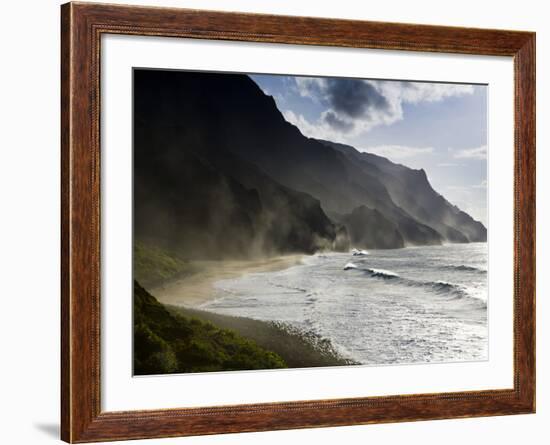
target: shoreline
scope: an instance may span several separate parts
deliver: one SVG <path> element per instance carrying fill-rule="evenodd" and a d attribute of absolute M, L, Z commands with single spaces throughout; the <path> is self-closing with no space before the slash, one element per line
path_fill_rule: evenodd
<path fill-rule="evenodd" d="M 244 338 L 254 341 L 259 346 L 266 350 L 274 352 L 283 358 L 289 368 L 299 368 L 345 366 L 356 365 L 360 363 L 339 354 L 329 340 L 320 337 L 310 332 L 303 332 L 280 323 L 257 320 L 245 317 L 225 315 L 203 310 L 180 306 L 164 305 L 171 312 L 192 319 L 198 319 L 222 329 L 227 329 L 235 332 Z"/>
<path fill-rule="evenodd" d="M 215 328 L 229 330 L 240 336 L 253 342 L 265 350 L 277 354 L 292 368 L 343 366 L 363 363 L 370 360 L 368 353 L 363 353 L 364 349 L 347 349 L 338 345 L 346 345 L 347 336 L 331 335 L 333 331 L 321 330 L 299 329 L 294 326 L 292 315 L 287 318 L 285 310 L 268 309 L 267 318 L 259 306 L 259 312 L 233 310 L 226 314 L 218 312 L 206 302 L 224 295 L 222 288 L 213 287 L 221 280 L 243 278 L 250 281 L 250 286 L 245 285 L 242 291 L 245 297 L 251 297 L 255 305 L 261 305 L 264 296 L 268 308 L 278 308 L 278 289 L 270 290 L 262 273 L 274 273 L 275 277 L 269 279 L 269 283 L 277 287 L 285 287 L 287 277 L 286 273 L 278 274 L 274 271 L 292 268 L 290 274 L 293 278 L 302 269 L 293 267 L 302 264 L 315 265 L 307 255 L 290 255 L 251 261 L 196 261 L 192 263 L 194 273 L 179 277 L 151 291 L 170 313 L 181 315 L 195 323 L 203 322 L 211 327 L 206 330 Z M 398 268 L 404 258 L 415 257 L 415 252 L 398 252 L 390 253 L 371 250 L 371 256 L 367 258 L 377 264 L 381 260 L 380 267 L 393 264 Z M 333 257 L 330 262 L 324 258 L 315 270 L 323 272 L 319 276 L 315 275 L 314 280 L 320 279 L 325 275 L 330 275 L 341 269 L 340 260 L 343 264 L 351 258 L 352 252 Z M 444 290 L 445 296 L 455 290 L 449 285 L 450 290 L 437 288 L 420 291 L 436 293 L 429 309 L 444 304 L 445 309 L 449 307 L 448 301 L 442 302 L 444 297 L 440 295 Z M 461 259 L 465 252 L 485 252 L 484 243 L 468 243 L 481 245 L 468 250 L 459 247 L 449 250 L 449 261 L 454 265 L 456 253 Z M 393 364 L 394 349 L 388 344 L 388 352 L 379 349 L 378 343 L 385 344 L 383 340 L 373 342 L 372 351 L 377 354 L 383 353 L 383 360 Z M 366 281 L 361 281 L 355 286 L 353 274 L 341 272 L 337 275 L 355 289 L 366 293 Z M 309 300 L 316 301 L 319 297 L 305 299 L 297 295 L 291 302 L 296 305 L 310 305 Z M 443 255 L 430 247 L 422 246 L 426 251 L 427 258 L 439 258 Z M 467 320 L 481 319 L 477 308 L 475 313 L 470 311 L 472 305 L 468 303 Z M 369 333 L 364 333 L 361 326 L 353 322 L 360 319 L 351 317 L 350 323 L 368 338 Z M 416 354 L 423 359 L 421 346 L 410 353 L 415 361 Z M 433 266 L 434 270 L 428 273 L 439 277 L 441 273 L 452 273 L 447 271 L 441 272 L 437 266 Z M 464 300 L 461 295 L 461 299 L 451 297 L 452 304 L 450 310 L 455 310 L 455 299 L 459 303 Z M 300 288 L 308 288 L 311 281 L 307 276 Z M 463 282 L 464 269 L 459 269 L 458 284 Z M 372 280 L 372 286 L 387 286 L 380 280 Z M 411 310 L 407 305 L 398 315 Z M 373 326 L 378 326 L 379 319 L 374 318 L 373 322 Z M 473 345 L 471 354 L 476 357 L 477 352 Z M 476 334 L 478 339 L 483 340 L 483 334 Z M 327 337 L 321 337 L 318 332 L 324 332 Z M 323 312 L 321 318 L 332 314 Z M 401 295 L 403 291 L 399 288 L 396 295 Z M 459 305 L 458 309 L 463 310 L 465 305 Z M 325 289 L 327 282 L 318 289 Z M 446 353 L 436 348 L 441 355 Z M 298 326 L 311 326 L 309 323 Z M 401 274 L 401 268 L 396 269 Z M 285 322 L 276 320 L 290 320 Z M 238 291 L 235 298 L 241 293 Z"/>
<path fill-rule="evenodd" d="M 161 303 L 166 305 L 190 308 L 196 308 L 214 298 L 214 283 L 221 280 L 236 278 L 252 273 L 280 271 L 300 264 L 305 255 L 297 254 L 254 260 L 206 260 L 194 261 L 190 263 L 196 271 L 190 274 L 170 280 L 163 284 L 151 287 L 150 291 Z"/>
<path fill-rule="evenodd" d="M 257 320 L 246 317 L 225 315 L 202 309 L 200 305 L 215 298 L 214 282 L 226 279 L 236 278 L 252 273 L 280 271 L 300 264 L 305 255 L 299 254 L 257 260 L 205 261 L 193 261 L 191 264 L 195 272 L 170 280 L 163 284 L 151 288 L 150 292 L 168 311 L 190 319 L 195 319 L 211 324 L 217 328 L 230 330 L 251 341 L 268 351 L 272 351 L 282 357 L 289 368 L 325 367 L 354 365 L 358 363 L 339 354 L 329 340 L 320 337 L 311 332 L 303 332 L 281 323 Z"/>

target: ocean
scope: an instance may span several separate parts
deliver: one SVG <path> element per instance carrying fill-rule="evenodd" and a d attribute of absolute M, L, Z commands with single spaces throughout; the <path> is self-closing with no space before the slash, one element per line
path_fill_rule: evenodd
<path fill-rule="evenodd" d="M 486 360 L 488 356 L 487 299 L 487 243 L 472 243 L 385 250 L 357 251 L 346 253 L 323 253 L 305 257 L 300 264 L 281 271 L 249 274 L 239 278 L 222 280 L 215 283 L 215 298 L 200 306 L 203 310 L 267 321 L 274 321 L 330 341 L 334 349 L 342 356 L 364 365 L 402 364 L 473 361 Z"/>

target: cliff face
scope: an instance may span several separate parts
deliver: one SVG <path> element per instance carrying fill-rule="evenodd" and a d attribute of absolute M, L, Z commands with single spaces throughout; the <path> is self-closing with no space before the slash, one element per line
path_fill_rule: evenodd
<path fill-rule="evenodd" d="M 365 206 L 360 206 L 353 210 L 350 214 L 344 215 L 341 219 L 342 223 L 347 227 L 351 244 L 358 248 L 374 248 L 383 249 L 400 247 L 404 247 L 404 240 L 397 227 L 376 209 L 372 210 Z"/>
<path fill-rule="evenodd" d="M 214 258 L 243 257 L 295 252 L 311 253 L 321 249 L 333 249 L 337 241 L 337 229 L 323 211 L 318 200 L 307 194 L 284 186 L 271 178 L 255 165 L 231 152 L 228 148 L 232 144 L 219 137 L 222 128 L 229 124 L 212 103 L 201 101 L 201 94 L 194 98 L 188 95 L 188 88 L 179 88 L 180 83 L 192 87 L 186 82 L 168 75 L 166 80 L 162 71 L 137 71 L 135 75 L 134 178 L 134 225 L 136 240 L 180 252 L 191 258 Z M 220 109 L 231 104 L 221 102 Z"/>
<path fill-rule="evenodd" d="M 137 238 L 184 249 L 192 256 L 225 257 L 291 252 L 311 252 L 321 249 L 347 248 L 350 238 L 363 240 L 365 247 L 401 247 L 405 244 L 439 244 L 445 240 L 462 242 L 483 240 L 484 227 L 450 204 L 433 190 L 421 173 L 374 156 L 360 153 L 351 147 L 305 138 L 296 127 L 286 122 L 270 96 L 266 96 L 247 75 L 147 70 L 134 70 L 134 91 L 135 233 Z M 327 214 L 350 217 L 330 220 Z M 362 224 L 367 235 L 361 236 Z"/>
<path fill-rule="evenodd" d="M 469 242 L 485 242 L 487 238 L 487 230 L 481 222 L 475 220 L 469 215 L 450 203 L 432 188 L 423 169 L 417 170 L 394 163 L 383 157 L 368 153 L 363 153 L 350 146 L 323 141 L 327 145 L 337 149 L 358 166 L 372 174 L 385 186 L 392 200 L 414 218 L 438 231 L 446 241 L 462 243 Z"/>

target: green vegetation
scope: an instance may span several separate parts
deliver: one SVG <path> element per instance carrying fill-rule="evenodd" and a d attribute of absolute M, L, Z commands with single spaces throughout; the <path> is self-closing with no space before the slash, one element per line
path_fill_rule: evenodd
<path fill-rule="evenodd" d="M 231 330 L 218 328 L 210 323 L 170 312 L 134 280 L 134 374 L 139 375 L 196 372 L 284 368 L 288 366 L 279 355 L 261 348 L 254 342 L 242 337 Z"/>
<path fill-rule="evenodd" d="M 274 352 L 283 358 L 289 368 L 318 367 L 352 365 L 357 363 L 340 355 L 335 349 L 329 340 L 323 338 L 311 332 L 303 331 L 283 323 L 257 320 L 244 317 L 230 316 L 207 311 L 178 306 L 165 306 L 172 313 L 195 318 L 211 323 L 220 328 L 234 331 L 243 337 L 251 340 L 264 349 Z"/>
<path fill-rule="evenodd" d="M 193 273 L 193 267 L 189 262 L 178 257 L 177 255 L 156 247 L 135 241 L 134 246 L 134 278 L 145 286 L 149 287 L 157 285 L 177 276 Z"/>

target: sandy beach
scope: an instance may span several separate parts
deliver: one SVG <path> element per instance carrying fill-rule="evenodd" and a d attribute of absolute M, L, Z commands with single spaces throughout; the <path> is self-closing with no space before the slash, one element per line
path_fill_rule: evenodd
<path fill-rule="evenodd" d="M 214 297 L 214 283 L 220 280 L 240 277 L 253 273 L 283 270 L 301 263 L 303 255 L 288 255 L 278 257 L 249 261 L 193 261 L 190 268 L 193 272 L 151 289 L 151 293 L 171 311 L 190 318 L 198 319 L 212 324 L 219 328 L 231 330 L 263 347 L 280 355 L 291 368 L 347 365 L 355 363 L 339 355 L 330 343 L 310 332 L 302 332 L 280 323 L 255 320 L 244 317 L 229 316 L 198 309 L 199 306 Z"/>
<path fill-rule="evenodd" d="M 282 270 L 300 264 L 303 255 L 286 255 L 277 257 L 255 260 L 205 261 L 192 261 L 193 268 L 196 272 L 173 280 L 151 289 L 151 293 L 163 304 L 190 307 L 196 307 L 206 302 L 213 297 L 213 284 L 217 281 L 225 279 L 237 278 L 250 273 L 267 272 Z"/>

